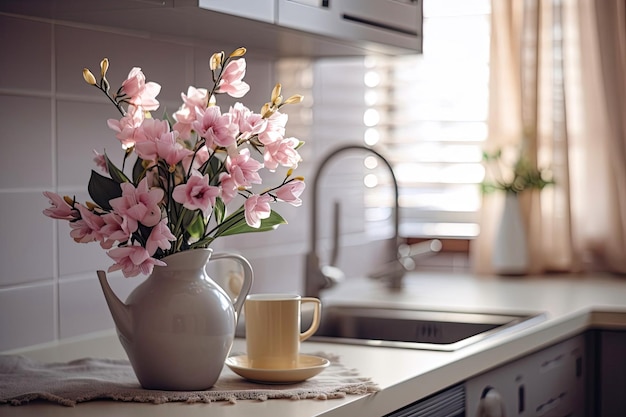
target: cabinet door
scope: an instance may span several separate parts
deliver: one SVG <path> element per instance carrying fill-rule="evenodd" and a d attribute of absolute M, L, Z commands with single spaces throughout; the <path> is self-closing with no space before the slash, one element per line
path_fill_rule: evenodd
<path fill-rule="evenodd" d="M 278 0 L 278 18 L 277 23 L 282 26 L 340 39 L 365 43 L 373 43 L 381 45 L 380 52 L 388 52 L 395 53 L 398 47 L 405 52 L 421 52 L 422 40 L 422 0 Z"/>
<path fill-rule="evenodd" d="M 246 18 L 271 23 L 275 23 L 275 0 L 198 0 L 198 6 L 203 9 L 209 10 Z"/>
<path fill-rule="evenodd" d="M 486 407 L 493 407 L 497 401 L 503 409 L 502 415 L 509 417 L 518 416 L 532 416 L 553 417 L 564 416 L 581 417 L 585 415 L 586 397 L 586 350 L 585 337 L 580 335 L 494 369 L 471 379 L 466 382 L 467 402 L 467 417 L 481 416 L 480 410 Z"/>
<path fill-rule="evenodd" d="M 626 409 L 626 331 L 616 331 L 602 330 L 595 333 L 596 350 L 595 355 L 598 364 L 595 377 L 595 383 L 591 385 L 596 399 L 596 406 L 595 415 L 609 416 L 612 415 L 622 415 Z"/>

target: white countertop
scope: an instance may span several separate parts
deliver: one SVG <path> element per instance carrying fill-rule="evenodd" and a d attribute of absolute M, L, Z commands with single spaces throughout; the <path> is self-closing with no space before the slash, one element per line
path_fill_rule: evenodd
<path fill-rule="evenodd" d="M 73 408 L 43 403 L 30 404 L 23 406 L 0 406 L 0 416 L 144 416 L 189 416 L 236 417 L 252 415 L 256 417 L 285 416 L 380 416 L 487 370 L 594 327 L 626 329 L 626 279 L 603 276 L 563 276 L 512 278 L 478 277 L 434 273 L 409 275 L 403 292 L 391 293 L 377 281 L 351 279 L 324 295 L 324 303 L 395 303 L 434 309 L 470 312 L 546 312 L 546 320 L 530 328 L 513 333 L 495 336 L 453 352 L 443 352 L 305 342 L 302 346 L 303 353 L 330 352 L 340 355 L 342 363 L 373 379 L 381 388 L 380 393 L 327 400 L 299 400 L 239 401 L 234 405 L 223 402 L 208 404 L 169 403 L 160 405 L 103 401 L 82 403 Z M 125 354 L 113 331 L 78 340 L 70 340 L 47 346 L 20 350 L 23 355 L 45 361 L 66 361 L 88 356 L 93 357 L 126 358 Z M 246 350 L 243 339 L 235 339 L 234 351 Z"/>

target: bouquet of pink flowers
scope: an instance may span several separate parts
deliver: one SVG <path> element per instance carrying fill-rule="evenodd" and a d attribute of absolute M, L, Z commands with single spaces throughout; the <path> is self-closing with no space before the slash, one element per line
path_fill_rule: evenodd
<path fill-rule="evenodd" d="M 212 90 L 189 87 L 187 94 L 181 93 L 183 104 L 171 117 L 161 120 L 151 117 L 150 112 L 158 109 L 159 103 L 156 98 L 161 88 L 156 82 L 147 82 L 140 68 L 133 68 L 116 93 L 111 95 L 106 75 L 109 65 L 107 58 L 101 61 L 101 76 L 99 82 L 88 68 L 82 71 L 85 81 L 101 90 L 120 111 L 122 118 L 108 120 L 108 126 L 113 130 L 125 153 L 121 170 L 105 154 L 96 153 L 94 160 L 105 176 L 93 170 L 87 187 L 93 202 L 79 203 L 75 199 L 44 191 L 51 204 L 44 212 L 47 217 L 70 221 L 72 239 L 79 243 L 98 242 L 115 262 L 108 271 L 121 270 L 126 277 L 152 273 L 153 265 L 166 265 L 161 259 L 168 255 L 182 251 L 207 247 L 218 237 L 243 233 L 272 230 L 286 221 L 269 206 L 278 201 L 300 206 L 305 185 L 303 177 L 293 176 L 293 171 L 301 160 L 298 150 L 304 142 L 284 135 L 288 116 L 280 111 L 283 105 L 302 102 L 302 96 L 295 95 L 283 100 L 280 83 L 273 88 L 270 101 L 257 114 L 238 102 L 225 113 L 215 103 L 215 95 L 224 93 L 239 99 L 249 91 L 249 85 L 243 81 L 246 69 L 245 48 L 239 48 L 227 56 L 222 52 L 213 54 L 210 61 L 213 84 Z M 252 186 L 263 183 L 259 171 L 264 168 L 274 173 L 280 167 L 287 169 L 278 184 L 257 193 Z M 226 207 L 239 196 L 244 202 L 231 212 Z M 123 171 L 130 155 L 136 156 L 129 175 Z M 259 155 L 260 162 L 252 156 Z"/>

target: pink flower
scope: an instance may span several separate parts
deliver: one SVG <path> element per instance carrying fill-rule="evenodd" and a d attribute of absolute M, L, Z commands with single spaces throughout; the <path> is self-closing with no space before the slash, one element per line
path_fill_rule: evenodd
<path fill-rule="evenodd" d="M 140 158 L 150 161 L 155 161 L 158 156 L 156 143 L 160 137 L 169 133 L 170 131 L 168 122 L 155 119 L 147 118 L 143 122 L 135 134 L 136 139 L 135 151 Z"/>
<path fill-rule="evenodd" d="M 180 162 L 186 157 L 192 155 L 193 151 L 185 148 L 182 144 L 177 141 L 178 132 L 174 131 L 164 135 L 156 142 L 157 148 L 157 153 L 159 157 L 165 160 L 168 165 L 173 166 Z"/>
<path fill-rule="evenodd" d="M 146 136 L 146 140 L 136 144 L 136 152 L 143 160 L 155 160 L 159 158 L 163 159 L 168 165 L 173 166 L 185 158 L 194 153 L 190 150 L 185 148 L 182 144 L 177 141 L 178 131 L 171 131 L 159 132 L 155 131 L 150 133 L 161 135 L 156 137 Z"/>
<path fill-rule="evenodd" d="M 137 131 L 136 137 L 137 137 L 139 143 L 146 141 L 154 141 L 159 138 L 163 135 L 170 132 L 170 128 L 169 124 L 167 120 L 161 120 L 150 118 L 145 118 L 140 125 Z"/>
<path fill-rule="evenodd" d="M 138 138 L 139 133 L 139 129 L 145 118 L 143 111 L 129 104 L 127 114 L 118 120 L 114 119 L 109 119 L 107 122 L 109 128 L 117 132 L 115 136 L 122 144 L 125 149 L 129 148 L 135 145 L 135 143 L 141 140 L 141 137 Z"/>
<path fill-rule="evenodd" d="M 197 89 L 191 86 L 188 89 L 187 95 L 180 93 L 184 104 L 180 107 L 178 111 L 173 114 L 173 118 L 177 121 L 172 128 L 179 132 L 181 138 L 186 139 L 190 137 L 193 122 L 197 120 L 197 109 L 201 115 L 203 114 L 208 105 L 208 91 L 205 89 Z"/>
<path fill-rule="evenodd" d="M 73 209 L 71 205 L 66 202 L 63 197 L 55 193 L 46 191 L 42 194 L 49 199 L 51 206 L 43 211 L 43 214 L 49 217 L 54 219 L 71 220 L 78 218 L 78 213 Z"/>
<path fill-rule="evenodd" d="M 247 187 L 254 183 L 259 184 L 262 182 L 261 178 L 257 171 L 263 167 L 261 163 L 250 157 L 250 151 L 247 149 L 242 149 L 238 155 L 234 157 L 228 156 L 226 162 L 226 166 L 229 173 L 237 186 L 243 186 Z"/>
<path fill-rule="evenodd" d="M 132 246 L 119 247 L 109 251 L 108 254 L 116 263 L 110 267 L 109 266 L 108 272 L 112 272 L 121 269 L 125 277 L 133 277 L 141 273 L 145 275 L 151 274 L 155 265 L 162 266 L 166 266 L 165 262 L 150 257 L 150 256 L 147 250 L 141 246 L 132 245 Z"/>
<path fill-rule="evenodd" d="M 273 171 L 280 165 L 295 168 L 301 160 L 301 158 L 296 148 L 300 142 L 297 138 L 288 138 L 266 144 L 264 148 L 264 166 L 271 171 Z"/>
<path fill-rule="evenodd" d="M 259 228 L 261 224 L 261 220 L 269 217 L 271 213 L 270 202 L 272 201 L 272 197 L 266 194 L 262 195 L 252 195 L 248 197 L 244 203 L 244 207 L 246 223 L 251 227 L 255 228 Z"/>
<path fill-rule="evenodd" d="M 133 105 L 147 111 L 157 110 L 159 106 L 159 102 L 156 100 L 156 96 L 160 93 L 161 86 L 154 82 L 145 83 L 145 76 L 140 69 L 142 68 L 134 67 L 130 72 L 126 80 L 122 84 L 121 93 L 130 97 L 129 101 Z"/>
<path fill-rule="evenodd" d="M 305 183 L 300 180 L 295 180 L 287 183 L 282 186 L 276 191 L 276 195 L 279 200 L 286 202 L 296 207 L 298 207 L 302 204 L 302 200 L 299 198 L 305 188 Z"/>
<path fill-rule="evenodd" d="M 95 156 L 94 156 L 93 160 L 98 168 L 104 173 L 108 173 L 108 167 L 106 161 L 105 156 L 106 155 L 98 153 L 94 148 L 93 152 Z"/>
<path fill-rule="evenodd" d="M 223 70 L 221 79 L 217 87 L 216 93 L 226 93 L 232 97 L 237 98 L 243 97 L 249 90 L 250 86 L 242 80 L 245 75 L 246 69 L 246 63 L 244 58 L 240 58 L 229 62 Z"/>
<path fill-rule="evenodd" d="M 145 248 L 152 257 L 158 248 L 165 250 L 170 249 L 171 245 L 170 241 L 175 241 L 176 237 L 172 234 L 167 224 L 167 219 L 162 219 L 152 230 L 147 240 Z"/>
<path fill-rule="evenodd" d="M 138 222 L 149 227 L 155 226 L 161 219 L 161 211 L 159 205 L 164 196 L 164 190 L 156 187 L 149 190 L 147 180 L 145 177 L 136 188 L 130 183 L 124 183 L 120 184 L 123 196 L 110 200 L 110 205 L 118 215 L 122 216 L 126 224 L 125 229 L 132 233 L 138 229 Z"/>
<path fill-rule="evenodd" d="M 278 112 L 276 112 L 267 119 L 267 124 L 265 130 L 259 134 L 259 141 L 265 145 L 269 144 L 282 139 L 284 137 L 286 129 L 286 125 L 288 120 L 288 115 Z"/>
<path fill-rule="evenodd" d="M 209 186 L 209 178 L 208 174 L 202 176 L 195 172 L 189 178 L 187 183 L 176 186 L 173 191 L 172 195 L 175 201 L 182 204 L 186 208 L 192 210 L 200 209 L 205 217 L 207 215 L 215 204 L 216 198 L 219 194 L 219 187 Z"/>
<path fill-rule="evenodd" d="M 220 146 L 225 147 L 235 144 L 236 138 L 238 131 L 237 125 L 233 123 L 231 114 L 227 113 L 222 115 L 219 106 L 209 106 L 200 119 L 193 123 L 193 127 L 201 137 L 205 138 L 207 146 L 211 147 L 214 143 Z"/>
<path fill-rule="evenodd" d="M 233 123 L 238 126 L 239 136 L 244 139 L 248 139 L 253 136 L 262 132 L 266 129 L 267 124 L 267 120 L 262 117 L 262 115 L 253 112 L 240 103 L 236 103 L 230 110 L 229 112 L 233 117 Z"/>
<path fill-rule="evenodd" d="M 102 241 L 103 237 L 100 231 L 104 225 L 104 221 L 100 216 L 95 214 L 82 205 L 78 204 L 76 206 L 81 215 L 80 219 L 69 223 L 72 229 L 69 235 L 78 243 L 87 243 L 95 241 Z"/>
<path fill-rule="evenodd" d="M 225 204 L 229 204 L 237 195 L 238 187 L 233 179 L 230 174 L 226 173 L 221 173 L 219 176 L 220 187 L 221 193 L 221 197 Z"/>
<path fill-rule="evenodd" d="M 130 231 L 124 228 L 124 219 L 119 215 L 113 212 L 101 216 L 104 223 L 100 230 L 103 239 L 100 246 L 104 249 L 110 249 L 115 242 L 126 242 L 130 237 Z"/>

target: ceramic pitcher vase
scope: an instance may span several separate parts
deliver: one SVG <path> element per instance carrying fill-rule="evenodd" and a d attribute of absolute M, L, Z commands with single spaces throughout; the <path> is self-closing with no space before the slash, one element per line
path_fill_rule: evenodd
<path fill-rule="evenodd" d="M 206 390 L 215 384 L 223 368 L 225 360 L 232 346 L 238 317 L 253 280 L 252 270 L 247 260 L 239 255 L 228 253 L 213 253 L 211 249 L 196 249 L 176 253 L 162 259 L 168 266 L 155 266 L 152 274 L 130 294 L 125 303 L 120 300 L 110 288 L 103 270 L 97 273 L 108 305 L 114 320 L 120 341 L 127 354 L 136 375 L 143 388 L 165 390 Z M 210 260 L 230 258 L 243 266 L 244 278 L 240 292 L 233 302 L 226 292 L 206 274 L 205 266 Z"/>

